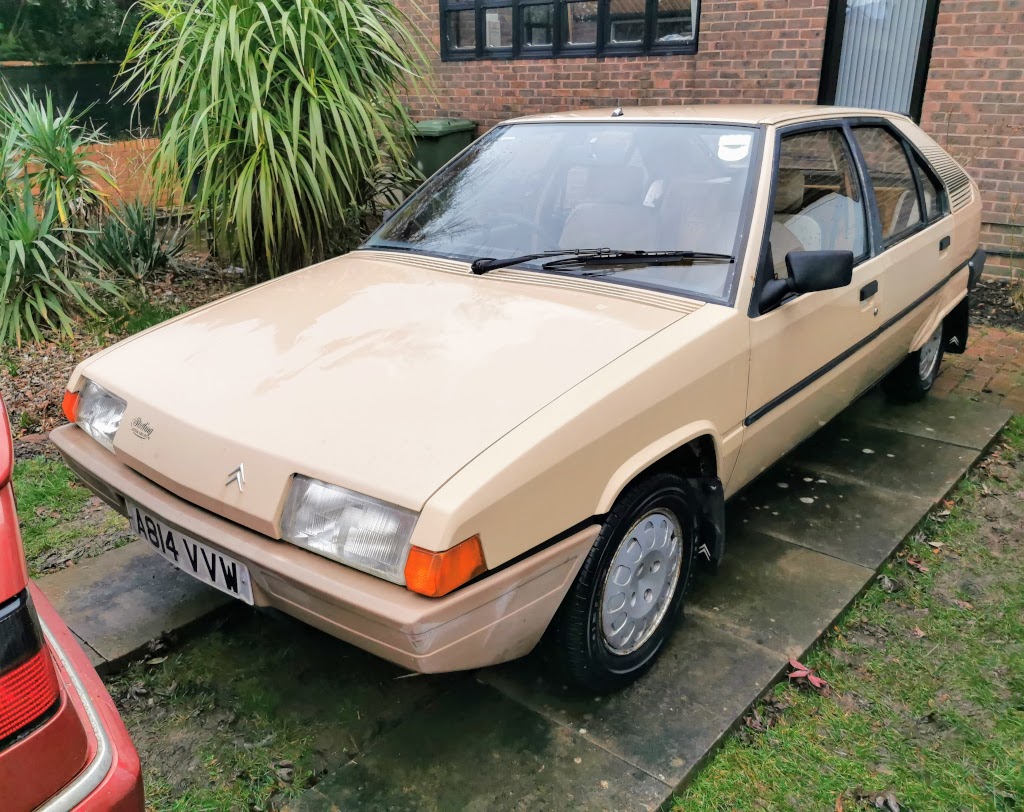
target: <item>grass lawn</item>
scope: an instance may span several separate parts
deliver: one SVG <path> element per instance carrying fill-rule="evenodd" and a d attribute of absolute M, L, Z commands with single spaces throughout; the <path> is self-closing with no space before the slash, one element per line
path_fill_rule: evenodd
<path fill-rule="evenodd" d="M 16 462 L 12 474 L 24 547 L 31 576 L 37 576 L 48 570 L 57 569 L 78 558 L 91 556 L 126 543 L 133 538 L 127 520 L 110 510 L 81 484 L 63 462 L 42 457 Z"/>
<path fill-rule="evenodd" d="M 805 661 L 834 686 L 830 697 L 780 684 L 758 709 L 762 732 L 747 727 L 731 738 L 675 802 L 674 812 L 710 812 L 714 810 L 871 810 L 879 796 L 889 790 L 905 810 L 991 810 L 1001 812 L 1024 809 L 1024 417 L 1016 417 L 993 455 L 963 482 L 943 510 L 934 511 L 883 574 Z"/>

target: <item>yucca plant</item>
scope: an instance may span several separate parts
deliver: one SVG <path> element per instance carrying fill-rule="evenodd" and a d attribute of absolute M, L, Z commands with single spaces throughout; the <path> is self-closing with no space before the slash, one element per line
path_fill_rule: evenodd
<path fill-rule="evenodd" d="M 382 171 L 409 165 L 412 124 L 398 97 L 404 84 L 418 80 L 425 63 L 409 32 L 409 23 L 390 0 L 141 0 L 143 13 L 122 71 L 124 93 L 154 95 L 158 115 L 167 117 L 154 165 L 158 189 L 183 189 L 195 182 L 193 209 L 196 219 L 210 227 L 215 245 L 229 245 L 244 265 L 273 274 L 300 266 L 323 255 L 333 235 L 374 197 L 374 180 Z"/>
<path fill-rule="evenodd" d="M 141 288 L 152 273 L 168 267 L 171 260 L 185 249 L 186 240 L 180 228 L 160 227 L 155 206 L 136 201 L 115 206 L 102 224 L 88 235 L 84 248 L 87 254 L 114 279 L 128 279 Z"/>
<path fill-rule="evenodd" d="M 114 181 L 104 168 L 91 159 L 90 151 L 104 142 L 101 132 L 82 123 L 86 111 L 74 111 L 74 99 L 66 110 L 56 110 L 49 90 L 42 99 L 35 99 L 27 88 L 19 93 L 0 79 L 0 131 L 8 133 L 7 154 L 8 176 L 26 179 L 40 201 L 53 202 L 59 223 L 66 226 L 76 218 L 81 221 L 102 204 L 103 196 L 98 180 L 113 186 Z"/>
<path fill-rule="evenodd" d="M 105 311 L 91 293 L 90 287 L 116 294 L 117 290 L 112 283 L 97 278 L 90 268 L 92 260 L 76 246 L 71 234 L 59 225 L 54 204 L 40 206 L 34 198 L 29 184 L 25 181 L 19 193 L 9 188 L 0 201 L 0 343 L 20 342 L 27 337 L 41 341 L 43 330 L 56 330 L 71 333 L 72 313 L 101 314 Z"/>

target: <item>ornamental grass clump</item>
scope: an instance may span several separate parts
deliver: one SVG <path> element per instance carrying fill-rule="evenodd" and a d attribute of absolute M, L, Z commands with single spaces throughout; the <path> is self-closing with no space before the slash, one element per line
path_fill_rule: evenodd
<path fill-rule="evenodd" d="M 0 345 L 29 339 L 41 340 L 45 331 L 59 330 L 70 334 L 75 315 L 97 316 L 105 312 L 95 295 L 100 292 L 117 295 L 117 285 L 98 277 L 98 267 L 80 245 L 85 235 L 78 227 L 90 213 L 103 207 L 103 199 L 95 180 L 110 178 L 88 158 L 88 150 L 100 142 L 100 134 L 81 125 L 72 105 L 64 112 L 55 110 L 49 93 L 41 102 L 27 94 L 15 94 L 6 84 L 0 84 Z"/>
<path fill-rule="evenodd" d="M 421 77 L 424 59 L 414 44 L 407 19 L 388 0 L 140 0 L 143 12 L 122 70 L 122 91 L 137 100 L 150 93 L 164 122 L 153 169 L 158 188 L 195 191 L 189 200 L 195 220 L 209 229 L 214 245 L 231 253 L 249 269 L 272 275 L 306 265 L 345 247 L 345 237 L 358 230 L 358 220 L 379 198 L 379 180 L 384 174 L 403 176 L 410 163 L 413 124 L 400 102 L 399 91 Z"/>

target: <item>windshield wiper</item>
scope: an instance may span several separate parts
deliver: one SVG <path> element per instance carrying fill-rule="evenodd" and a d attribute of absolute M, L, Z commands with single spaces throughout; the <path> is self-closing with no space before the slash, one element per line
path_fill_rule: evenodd
<path fill-rule="evenodd" d="M 544 263 L 541 267 L 546 270 L 577 265 L 633 265 L 637 264 L 654 265 L 669 265 L 695 260 L 734 262 L 734 257 L 728 254 L 709 252 L 684 250 L 674 251 L 621 251 L 605 249 L 600 252 L 583 253 L 579 255 Z M 608 271 L 612 273 L 619 271 Z"/>
<path fill-rule="evenodd" d="M 493 270 L 509 267 L 529 261 L 546 257 L 570 255 L 577 257 L 587 255 L 596 254 L 609 249 L 567 249 L 563 250 L 551 250 L 502 259 L 488 258 L 478 258 L 472 262 L 471 269 L 474 274 L 481 275 Z"/>
<path fill-rule="evenodd" d="M 472 272 L 479 275 L 495 270 L 546 257 L 565 257 L 544 263 L 541 267 L 546 270 L 577 265 L 606 264 L 635 264 L 642 263 L 652 265 L 671 264 L 694 260 L 715 260 L 732 262 L 735 258 L 727 254 L 697 251 L 656 251 L 602 249 L 578 249 L 552 250 L 503 259 L 481 258 L 474 261 L 471 266 Z"/>

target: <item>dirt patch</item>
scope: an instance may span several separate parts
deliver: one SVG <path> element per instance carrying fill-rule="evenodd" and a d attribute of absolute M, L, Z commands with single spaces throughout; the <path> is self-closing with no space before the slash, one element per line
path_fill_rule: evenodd
<path fill-rule="evenodd" d="M 1014 329 L 1019 331 L 1024 330 L 1024 312 L 1015 308 L 1012 303 L 1011 296 L 1012 283 L 1006 280 L 982 278 L 975 289 L 971 293 L 971 318 L 974 323 L 993 327 Z"/>

